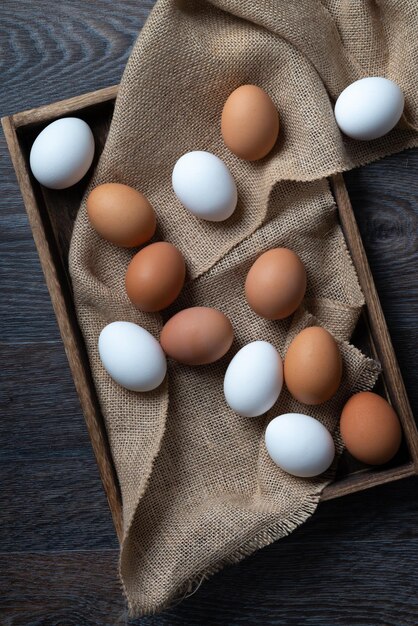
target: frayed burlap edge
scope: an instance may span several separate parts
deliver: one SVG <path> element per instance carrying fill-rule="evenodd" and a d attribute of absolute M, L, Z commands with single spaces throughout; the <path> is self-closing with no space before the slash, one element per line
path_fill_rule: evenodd
<path fill-rule="evenodd" d="M 311 494 L 306 497 L 302 505 L 288 517 L 262 530 L 231 553 L 226 555 L 212 567 L 206 569 L 182 585 L 165 601 L 159 604 L 139 604 L 131 603 L 121 575 L 121 565 L 124 543 L 127 538 L 135 516 L 132 516 L 131 523 L 127 529 L 121 547 L 118 570 L 121 587 L 128 606 L 129 617 L 133 619 L 149 615 L 154 615 L 168 609 L 173 608 L 181 602 L 195 593 L 204 582 L 227 566 L 237 564 L 260 549 L 268 546 L 289 535 L 310 518 L 316 510 L 321 499 L 323 491 L 334 479 L 339 458 L 343 450 L 343 446 L 337 425 L 333 435 L 336 451 L 336 455 L 331 468 L 324 473 L 323 483 L 316 494 Z M 380 363 L 369 357 L 365 357 L 357 347 L 347 341 L 342 341 L 347 346 L 363 356 L 364 366 L 355 381 L 352 390 L 352 394 L 373 388 L 381 371 Z M 146 484 L 144 488 L 142 496 L 146 489 Z"/>

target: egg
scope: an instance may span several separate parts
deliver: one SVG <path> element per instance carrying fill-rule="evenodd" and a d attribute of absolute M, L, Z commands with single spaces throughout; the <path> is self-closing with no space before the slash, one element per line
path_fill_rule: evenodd
<path fill-rule="evenodd" d="M 178 296 L 184 284 L 186 267 L 184 259 L 180 251 L 173 245 L 167 242 L 158 242 L 146 246 L 135 255 L 128 266 L 125 278 L 125 285 L 127 294 L 132 303 L 140 310 L 146 312 L 157 312 L 169 306 Z"/>
<path fill-rule="evenodd" d="M 217 222 L 225 220 L 233 214 L 237 203 L 237 190 L 235 182 L 229 170 L 222 160 L 213 154 L 205 151 L 191 151 L 179 158 L 174 167 L 172 175 L 172 185 L 175 194 L 184 207 L 197 217 L 210 221 Z"/>
<path fill-rule="evenodd" d="M 163 328 L 160 335 L 160 343 L 167 355 L 180 362 L 189 365 L 200 365 L 213 363 L 225 355 L 233 343 L 233 328 L 228 318 L 219 310 L 207 307 L 192 307 L 181 311 L 172 317 Z"/>
<path fill-rule="evenodd" d="M 393 408 L 384 398 L 372 392 L 359 392 L 351 397 L 345 405 L 341 414 L 340 427 L 341 436 L 345 446 L 352 456 L 366 464 L 381 465 L 391 460 L 398 450 L 401 442 L 402 434 L 399 420 Z"/>
<path fill-rule="evenodd" d="M 284 362 L 284 378 L 287 388 L 295 399 L 307 405 L 318 405 L 330 399 L 336 392 L 341 382 L 342 372 L 342 360 L 340 350 L 333 336 L 326 329 L 319 327 L 310 327 L 301 331 L 292 341 L 287 351 Z"/>
<path fill-rule="evenodd" d="M 86 204 L 87 212 L 91 224 L 101 237 L 118 246 L 125 247 L 136 247 L 148 241 L 154 235 L 156 227 L 156 219 L 154 211 L 146 197 L 135 189 L 124 184 L 114 183 L 105 183 L 94 188 L 88 196 Z"/>
<path fill-rule="evenodd" d="M 94 138 L 90 127 L 80 118 L 66 117 L 52 122 L 38 135 L 33 144 L 30 153 L 30 168 L 36 179 L 44 186 L 53 189 L 62 189 L 70 187 L 80 181 L 88 171 L 92 163 L 95 149 Z"/>
<path fill-rule="evenodd" d="M 274 346 L 265 341 L 254 341 L 241 348 L 230 362 L 224 378 L 224 393 L 227 404 L 237 413 L 246 417 L 253 417 L 261 415 L 270 409 L 276 402 L 281 392 L 283 381 L 283 370 L 281 358 Z"/>
<path fill-rule="evenodd" d="M 398 85 L 391 80 L 381 77 L 368 77 L 356 81 L 343 90 L 336 102 L 334 112 L 337 124 L 342 132 L 352 138 L 363 141 L 376 139 L 383 136 L 396 126 L 402 115 L 404 104 L 404 97 Z"/>
<path fill-rule="evenodd" d="M 300 305 L 305 294 L 307 281 L 305 268 L 302 262 L 295 252 L 286 248 L 274 248 L 262 254 L 254 263 L 248 273 L 245 283 L 245 295 L 249 305 L 261 317 L 271 320 L 279 320 L 291 315 Z"/>
<path fill-rule="evenodd" d="M 326 428 L 317 420 L 307 415 L 296 413 L 287 413 L 276 417 L 268 424 L 265 434 L 265 442 L 268 453 L 272 460 L 287 473 L 299 477 L 314 477 L 326 471 L 332 463 L 335 455 L 335 448 L 332 436 Z"/>
<path fill-rule="evenodd" d="M 104 368 L 114 381 L 129 390 L 143 392 L 153 390 L 161 384 L 165 377 L 167 368 L 165 355 L 158 341 L 145 329 L 133 323 L 125 321 L 115 321 L 104 327 L 100 334 L 98 344 L 99 355 Z"/>
<path fill-rule="evenodd" d="M 247 84 L 239 87 L 229 95 L 223 108 L 221 120 L 221 132 L 226 146 L 238 157 L 245 160 L 254 161 L 265 157 L 271 150 L 276 142 L 279 131 L 279 118 L 277 110 L 269 95 L 262 89 L 255 85 Z"/>

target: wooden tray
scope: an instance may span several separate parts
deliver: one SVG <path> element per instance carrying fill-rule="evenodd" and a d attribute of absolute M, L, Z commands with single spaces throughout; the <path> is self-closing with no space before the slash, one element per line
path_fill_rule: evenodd
<path fill-rule="evenodd" d="M 35 138 L 45 125 L 60 117 L 72 115 L 83 119 L 90 125 L 96 140 L 95 164 L 103 148 L 113 111 L 117 90 L 116 86 L 14 115 L 2 119 L 3 127 L 55 312 L 96 458 L 118 536 L 121 537 L 122 521 L 120 492 L 104 424 L 91 374 L 84 343 L 76 318 L 68 269 L 68 252 L 73 225 L 80 202 L 92 170 L 75 186 L 62 192 L 47 189 L 38 184 L 30 172 L 29 163 L 30 149 Z M 330 180 L 338 208 L 341 223 L 366 300 L 366 306 L 354 342 L 381 362 L 383 370 L 378 389 L 393 405 L 402 423 L 404 434 L 404 442 L 398 454 L 390 463 L 379 468 L 370 468 L 355 462 L 346 452 L 341 457 L 335 482 L 324 490 L 322 500 L 341 496 L 418 473 L 418 434 L 368 263 L 342 176 L 337 174 Z"/>

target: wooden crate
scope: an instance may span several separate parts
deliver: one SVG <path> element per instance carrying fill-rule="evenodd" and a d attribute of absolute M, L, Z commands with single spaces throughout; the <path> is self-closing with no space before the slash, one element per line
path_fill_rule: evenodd
<path fill-rule="evenodd" d="M 92 170 L 75 186 L 63 192 L 47 189 L 38 184 L 30 172 L 29 163 L 30 149 L 35 138 L 45 125 L 60 117 L 75 116 L 84 119 L 92 129 L 96 143 L 95 164 L 103 148 L 113 111 L 117 90 L 116 86 L 3 118 L 2 123 L 51 298 L 98 465 L 118 536 L 121 536 L 122 525 L 120 492 L 104 424 L 92 378 L 84 342 L 76 318 L 68 269 L 68 252 L 73 225 L 80 202 Z M 334 498 L 418 473 L 418 434 L 368 263 L 342 176 L 337 174 L 330 180 L 338 208 L 341 223 L 366 301 L 366 307 L 356 335 L 361 348 L 377 358 L 382 364 L 383 372 L 378 389 L 395 408 L 403 426 L 404 442 L 398 454 L 390 463 L 379 468 L 370 468 L 354 461 L 346 452 L 341 456 L 335 482 L 325 489 L 322 496 L 323 500 Z"/>

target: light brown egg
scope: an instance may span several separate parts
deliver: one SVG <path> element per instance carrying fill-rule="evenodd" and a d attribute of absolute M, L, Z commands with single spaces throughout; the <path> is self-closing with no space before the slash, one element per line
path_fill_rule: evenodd
<path fill-rule="evenodd" d="M 393 408 L 383 397 L 371 392 L 360 392 L 351 397 L 345 405 L 341 415 L 340 428 L 341 436 L 345 446 L 352 456 L 366 464 L 377 465 L 383 464 L 391 460 L 398 450 L 401 442 L 402 434 L 399 420 Z"/>
<path fill-rule="evenodd" d="M 228 318 L 219 310 L 206 307 L 193 307 L 181 311 L 172 317 L 163 328 L 160 335 L 160 343 L 167 355 L 180 362 L 189 365 L 200 365 L 212 363 L 224 356 L 231 346 L 233 341 L 233 328 Z"/>
<path fill-rule="evenodd" d="M 328 331 L 320 327 L 310 327 L 301 331 L 292 341 L 287 351 L 284 362 L 284 378 L 288 389 L 295 399 L 307 405 L 318 405 L 330 399 L 335 393 L 340 385 L 342 374 L 342 360 L 339 348 L 335 340 Z"/>
<path fill-rule="evenodd" d="M 262 254 L 254 263 L 248 273 L 245 284 L 245 294 L 250 307 L 260 316 L 270 320 L 277 320 L 282 319 L 292 314 L 302 302 L 306 289 L 306 272 L 303 264 L 299 257 L 291 250 L 284 248 L 275 248 Z"/>
<path fill-rule="evenodd" d="M 271 150 L 276 142 L 279 131 L 279 118 L 277 110 L 269 95 L 260 87 L 253 85 L 242 85 L 230 94 L 223 107 L 221 122 L 221 131 L 226 146 L 237 156 L 242 159 L 252 161 L 260 159 L 267 155 Z"/>
<path fill-rule="evenodd" d="M 178 296 L 183 286 L 185 278 L 185 261 L 179 250 L 172 244 L 165 242 L 157 242 L 142 249 L 132 259 L 127 269 L 125 280 L 126 291 L 129 298 L 136 307 L 145 312 L 154 312 L 162 310 L 171 304 Z"/>
<path fill-rule="evenodd" d="M 105 239 L 116 245 L 129 248 L 138 246 L 146 242 L 154 235 L 156 227 L 156 218 L 152 207 L 146 197 L 138 191 L 126 185 L 117 183 L 105 183 L 94 188 L 90 193 L 87 199 L 87 213 L 91 224 L 96 231 Z"/>

